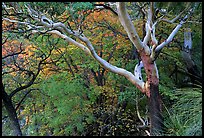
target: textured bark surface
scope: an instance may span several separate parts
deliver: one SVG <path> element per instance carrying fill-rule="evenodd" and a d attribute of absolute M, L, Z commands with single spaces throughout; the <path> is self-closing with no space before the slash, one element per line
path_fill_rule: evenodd
<path fill-rule="evenodd" d="M 144 50 L 141 50 L 140 53 L 141 58 L 144 65 L 144 68 L 147 75 L 146 86 L 146 94 L 148 98 L 149 109 L 150 125 L 150 135 L 159 135 L 162 133 L 163 125 L 162 108 L 161 98 L 159 92 L 159 77 L 157 67 L 154 61 L 151 61 L 151 58 L 146 54 Z"/>

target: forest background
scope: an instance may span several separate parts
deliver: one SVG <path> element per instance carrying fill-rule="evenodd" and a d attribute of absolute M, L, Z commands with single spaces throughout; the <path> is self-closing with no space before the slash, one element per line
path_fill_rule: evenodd
<path fill-rule="evenodd" d="M 124 77 L 113 72 L 106 68 L 86 52 L 86 48 L 81 49 L 72 43 L 57 35 L 49 32 L 53 31 L 52 27 L 48 27 L 44 30 L 42 22 L 47 24 L 60 22 L 64 24 L 70 32 L 67 36 L 75 41 L 84 45 L 87 44 L 75 36 L 75 32 L 79 32 L 79 36 L 84 34 L 92 44 L 97 55 L 109 63 L 117 67 L 125 69 L 133 73 L 135 69 L 141 69 L 140 76 L 143 80 L 147 81 L 148 79 L 143 68 L 136 68 L 140 66 L 141 56 L 120 21 L 116 3 L 112 2 L 2 2 L 2 136 L 11 135 L 42 136 L 87 136 L 91 135 L 96 136 L 145 136 L 150 135 L 150 116 L 148 102 L 148 95 L 143 93 L 128 80 Z M 172 39 L 159 53 L 158 57 L 155 61 L 157 66 L 159 77 L 159 92 L 161 96 L 163 127 L 163 131 L 158 135 L 179 136 L 183 136 L 202 135 L 202 20 L 202 2 L 125 2 L 127 11 L 140 39 L 145 38 L 148 30 L 146 26 L 149 19 L 149 15 L 148 10 L 151 4 L 154 9 L 152 18 L 156 23 L 150 27 L 155 31 L 151 34 L 156 37 L 159 44 L 167 40 L 174 29 L 185 19 L 185 22 Z M 155 41 L 150 41 L 146 44 L 151 45 Z M 58 32 L 63 33 L 59 28 L 55 28 Z M 38 23 L 39 14 L 41 18 Z"/>

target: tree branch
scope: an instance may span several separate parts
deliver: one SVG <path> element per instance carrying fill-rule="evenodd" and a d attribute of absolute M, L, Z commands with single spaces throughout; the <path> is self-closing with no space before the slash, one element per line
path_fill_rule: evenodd
<path fill-rule="evenodd" d="M 179 24 L 178 24 L 172 32 L 167 39 L 167 40 L 164 41 L 164 42 L 157 46 L 155 50 L 156 52 L 159 51 L 165 46 L 170 43 L 173 39 L 173 38 L 182 26 L 193 12 L 194 10 L 195 9 L 191 8 L 186 15 L 185 15 L 183 19 L 182 18 Z"/>
<path fill-rule="evenodd" d="M 111 11 L 111 12 L 117 16 L 118 16 L 118 13 L 115 11 L 110 7 L 104 4 L 94 4 L 94 6 L 100 6 L 105 7 L 103 8 Z"/>
<path fill-rule="evenodd" d="M 31 76 L 32 74 L 32 79 L 25 85 L 17 88 L 10 93 L 9 96 L 11 98 L 18 92 L 25 89 L 29 87 L 33 84 L 41 70 L 41 64 L 43 64 L 43 62 L 51 55 L 51 51 L 48 56 L 41 60 L 38 65 L 38 69 L 36 74 L 29 70 L 27 70 L 22 68 L 16 64 L 14 65 L 17 65 L 17 66 L 20 70 L 28 72 Z"/>
<path fill-rule="evenodd" d="M 150 22 L 149 15 L 146 23 L 145 25 L 146 33 L 146 34 L 143 40 L 143 44 L 146 45 L 147 45 L 147 44 L 150 39 L 150 33 L 151 35 L 150 31 L 151 33 Z"/>
<path fill-rule="evenodd" d="M 189 1 L 185 9 L 180 12 L 176 17 L 171 20 L 165 19 L 161 19 L 161 21 L 164 21 L 169 23 L 173 23 L 179 19 L 183 13 L 187 11 L 188 10 L 190 6 L 190 2 Z"/>
<path fill-rule="evenodd" d="M 32 30 L 32 33 L 46 33 L 53 34 L 57 35 L 62 38 L 69 43 L 70 43 L 80 48 L 86 53 L 92 56 L 105 68 L 112 72 L 120 75 L 125 77 L 133 84 L 140 89 L 143 93 L 144 91 L 145 83 L 141 80 L 140 80 L 130 72 L 122 68 L 117 67 L 112 65 L 103 59 L 99 56 L 97 54 L 90 41 L 85 37 L 83 33 L 80 34 L 78 31 L 73 31 L 69 30 L 62 22 L 55 23 L 43 15 L 38 15 L 38 13 L 29 6 L 26 7 L 29 9 L 30 17 L 34 17 L 33 19 L 40 23 L 45 27 L 47 27 L 43 29 L 49 28 L 46 30 L 40 31 L 36 29 L 37 30 Z M 123 24 L 126 29 L 127 32 L 133 43 L 139 51 L 143 49 L 143 45 L 134 27 L 126 10 L 125 7 L 124 3 L 119 3 L 119 12 L 122 24 Z M 67 34 L 72 35 L 78 38 L 86 44 L 86 46 L 83 44 L 76 41 L 70 37 L 63 33 L 69 33 Z M 13 92 L 12 91 L 11 97 L 15 92 L 20 89 L 18 89 Z M 32 26 L 31 25 L 27 23 L 23 24 Z M 25 88 L 25 87 L 26 86 L 22 87 Z"/>
<path fill-rule="evenodd" d="M 21 54 L 25 54 L 24 53 L 22 49 L 22 43 L 20 43 L 20 51 L 15 53 L 9 54 L 3 57 L 2 56 L 2 60 L 4 60 L 6 58 L 17 55 Z M 2 43 L 2 45 L 3 45 L 3 44 Z"/>
<path fill-rule="evenodd" d="M 119 19 L 122 25 L 126 31 L 131 41 L 137 49 L 138 50 L 140 51 L 141 50 L 145 47 L 144 46 L 138 35 L 134 26 L 130 18 L 129 14 L 128 14 L 126 9 L 125 4 L 124 2 L 120 2 L 116 4 L 118 5 L 117 6 Z"/>
<path fill-rule="evenodd" d="M 39 90 L 37 89 L 29 89 L 20 101 L 17 105 L 15 109 L 17 111 L 21 104 L 29 93 L 34 90 Z"/>
<path fill-rule="evenodd" d="M 178 24 L 169 36 L 166 40 L 156 47 L 156 51 L 160 51 L 163 47 L 170 43 L 173 39 L 173 38 L 177 33 L 182 26 L 183 22 L 179 23 L 181 24 Z"/>
<path fill-rule="evenodd" d="M 143 92 L 144 90 L 143 91 L 144 85 L 145 83 L 143 81 L 136 78 L 135 77 L 132 73 L 122 68 L 117 67 L 112 65 L 97 55 L 90 41 L 85 37 L 80 40 L 84 41 L 91 52 L 92 56 L 105 68 L 112 72 L 123 76 L 127 78 L 130 82 L 136 86 Z"/>
<path fill-rule="evenodd" d="M 118 67 L 112 65 L 97 55 L 97 54 L 90 41 L 84 36 L 85 37 L 79 36 L 78 37 L 79 39 L 86 43 L 87 47 L 82 44 L 78 42 L 77 42 L 71 38 L 70 38 L 67 36 L 56 30 L 54 30 L 47 32 L 50 33 L 55 34 L 62 38 L 64 38 L 67 42 L 71 43 L 80 48 L 88 54 L 92 56 L 105 68 L 112 72 L 126 77 L 130 82 L 136 86 L 142 91 L 144 91 L 144 84 L 146 84 L 142 81 L 136 78 L 135 77 L 132 73 L 122 68 L 118 68 Z"/>

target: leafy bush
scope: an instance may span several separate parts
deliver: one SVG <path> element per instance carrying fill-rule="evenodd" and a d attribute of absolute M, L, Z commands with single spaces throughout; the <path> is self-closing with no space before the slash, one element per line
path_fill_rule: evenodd
<path fill-rule="evenodd" d="M 94 98 L 93 93 L 85 88 L 81 82 L 80 79 L 75 79 L 71 81 L 66 77 L 68 73 L 63 73 L 56 75 L 52 75 L 52 77 L 45 81 L 42 85 L 43 91 L 49 95 L 50 97 L 49 101 L 52 102 L 47 106 L 51 106 L 52 110 L 46 111 L 47 117 L 45 118 L 47 118 L 45 122 L 48 122 L 48 125 L 50 130 L 54 129 L 52 136 L 53 135 L 59 135 L 57 136 L 66 135 L 83 135 L 84 128 L 87 123 L 91 123 L 94 119 L 94 118 L 91 113 L 92 113 L 92 109 L 90 108 L 91 104 L 91 100 L 89 101 L 90 98 Z M 60 128 L 58 129 L 55 128 Z"/>
<path fill-rule="evenodd" d="M 201 136 L 202 134 L 202 97 L 201 88 L 181 88 L 183 89 L 178 89 L 175 93 L 176 98 L 177 96 L 177 102 L 174 104 L 173 104 L 171 109 L 167 110 L 168 114 L 165 118 L 165 123 L 166 129 L 167 131 L 165 135 L 186 136 Z"/>

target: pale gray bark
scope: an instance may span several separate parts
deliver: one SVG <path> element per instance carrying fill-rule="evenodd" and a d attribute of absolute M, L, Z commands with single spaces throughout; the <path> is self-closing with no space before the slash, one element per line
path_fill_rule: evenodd
<path fill-rule="evenodd" d="M 143 68 L 143 64 L 141 60 L 138 64 L 136 64 L 134 71 L 134 75 L 138 77 L 138 79 L 143 80 L 142 75 L 141 69 Z"/>
<path fill-rule="evenodd" d="M 117 2 L 118 16 L 120 21 L 122 25 L 126 31 L 128 35 L 129 38 L 134 45 L 138 50 L 142 50 L 144 47 L 144 46 L 138 35 L 134 26 L 130 18 L 129 14 L 128 14 L 126 9 L 125 4 L 124 2 L 119 2 L 118 4 Z"/>
<path fill-rule="evenodd" d="M 181 54 L 184 61 L 186 65 L 186 67 L 188 71 L 191 75 L 190 77 L 192 82 L 195 82 L 196 80 L 200 82 L 201 82 L 202 78 L 200 74 L 200 72 L 197 67 L 195 63 L 192 58 L 191 53 L 192 46 L 192 42 L 191 29 L 189 28 L 188 27 L 184 33 L 184 44 L 182 48 Z"/>

